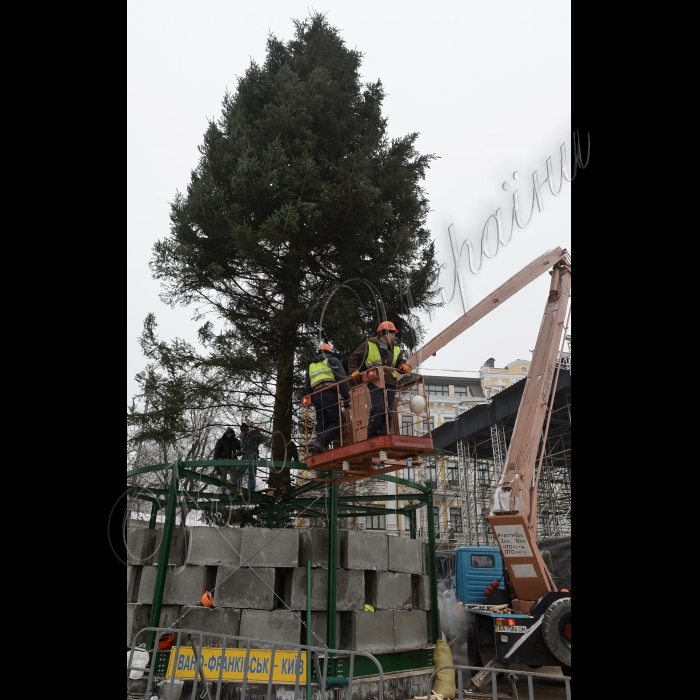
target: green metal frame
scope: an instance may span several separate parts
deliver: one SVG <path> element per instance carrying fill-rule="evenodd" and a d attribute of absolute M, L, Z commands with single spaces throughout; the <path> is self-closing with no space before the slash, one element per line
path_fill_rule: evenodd
<path fill-rule="evenodd" d="M 303 495 L 319 487 L 319 482 L 311 482 L 292 490 L 279 499 L 240 487 L 237 496 L 218 493 L 187 492 L 179 488 L 180 479 L 191 479 L 209 485 L 227 488 L 231 483 L 200 472 L 204 468 L 213 466 L 240 467 L 242 460 L 218 460 L 184 461 L 180 453 L 172 463 L 147 466 L 127 471 L 127 478 L 141 474 L 158 471 L 171 471 L 168 489 L 131 486 L 126 490 L 129 495 L 152 504 L 149 528 L 154 529 L 158 510 L 166 510 L 149 626 L 158 628 L 159 624 L 170 546 L 178 502 L 194 504 L 200 509 L 207 510 L 253 506 L 252 512 L 269 528 L 283 528 L 295 517 L 313 517 L 327 520 L 329 528 L 329 551 L 327 617 L 327 642 L 330 648 L 336 647 L 337 638 L 336 619 L 336 605 L 337 591 L 336 566 L 338 547 L 338 517 L 390 514 L 402 514 L 409 519 L 410 538 L 416 539 L 416 509 L 426 507 L 428 511 L 428 528 L 432 643 L 440 638 L 435 547 L 435 531 L 433 517 L 433 495 L 429 481 L 423 485 L 387 474 L 379 474 L 376 478 L 410 488 L 414 493 L 339 496 L 338 484 L 330 484 L 327 513 L 324 508 L 314 507 L 318 499 Z M 277 461 L 258 459 L 257 466 L 307 470 L 306 463 Z M 153 650 L 155 631 L 148 634 L 146 649 Z M 379 500 L 396 503 L 395 508 L 388 508 L 371 502 Z M 397 658 L 408 660 L 413 652 L 397 652 Z M 342 659 L 338 659 L 337 675 L 343 676 Z M 382 655 L 390 665 L 394 665 L 393 656 Z M 409 670 L 412 666 L 403 666 L 401 661 L 402 670 Z"/>

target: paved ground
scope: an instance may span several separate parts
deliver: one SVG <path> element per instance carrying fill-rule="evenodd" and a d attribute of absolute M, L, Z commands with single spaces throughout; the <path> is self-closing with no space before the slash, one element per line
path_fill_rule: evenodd
<path fill-rule="evenodd" d="M 517 678 L 514 690 L 507 676 L 500 676 L 497 688 L 498 700 L 526 700 L 530 698 L 527 677 L 516 669 L 510 669 Z M 568 700 L 564 680 L 533 678 L 533 691 L 532 700 Z M 468 675 L 465 671 L 463 683 L 464 698 L 472 698 L 482 700 L 493 700 L 493 691 L 490 684 L 479 693 L 468 690 L 469 684 Z M 544 673 L 551 675 L 562 676 L 560 669 L 542 667 L 536 671 L 528 668 L 528 672 Z"/>

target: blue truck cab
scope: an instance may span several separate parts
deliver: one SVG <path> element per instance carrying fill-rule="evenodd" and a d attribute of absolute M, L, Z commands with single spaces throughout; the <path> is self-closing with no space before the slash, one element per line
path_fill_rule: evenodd
<path fill-rule="evenodd" d="M 547 593 L 532 609 L 530 614 L 506 610 L 493 612 L 493 597 L 489 597 L 489 604 L 485 590 L 495 581 L 499 581 L 498 588 L 505 593 L 505 565 L 500 549 L 494 546 L 464 546 L 454 549 L 453 572 L 453 588 L 456 601 L 465 606 L 474 605 L 474 608 L 463 607 L 453 646 L 467 650 L 467 666 L 482 666 L 494 660 L 510 663 L 522 663 L 533 666 L 561 664 L 549 650 L 543 639 L 541 630 L 542 612 L 557 598 L 571 596 L 568 592 Z M 498 605 L 508 599 L 508 595 L 499 595 Z"/>
<path fill-rule="evenodd" d="M 467 604 L 483 604 L 486 599 L 485 589 L 495 580 L 499 581 L 499 588 L 505 591 L 504 562 L 499 548 L 494 546 L 461 546 L 454 550 L 455 596 L 457 601 Z"/>

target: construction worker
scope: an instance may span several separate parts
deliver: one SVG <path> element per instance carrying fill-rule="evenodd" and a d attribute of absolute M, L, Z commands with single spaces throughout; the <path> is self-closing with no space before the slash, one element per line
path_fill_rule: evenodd
<path fill-rule="evenodd" d="M 234 429 L 229 427 L 221 438 L 218 439 L 215 445 L 214 455 L 213 460 L 219 460 L 236 459 L 240 453 L 241 447 L 239 440 L 236 438 Z M 224 476 L 231 471 L 224 467 L 216 467 L 216 470 L 223 479 Z"/>
<path fill-rule="evenodd" d="M 237 468 L 240 475 L 248 471 L 248 491 L 255 491 L 255 480 L 257 469 L 258 450 L 260 444 L 264 441 L 264 437 L 260 435 L 260 428 L 254 425 L 254 434 L 249 434 L 249 427 L 245 422 L 240 425 L 241 431 L 241 445 L 242 459 L 247 463 Z"/>
<path fill-rule="evenodd" d="M 218 439 L 215 446 L 214 455 L 214 460 L 225 459 L 235 459 L 241 449 L 240 441 L 236 437 L 234 429 L 229 427 L 221 438 Z"/>
<path fill-rule="evenodd" d="M 412 368 L 407 364 L 400 348 L 393 340 L 399 332 L 391 321 L 382 321 L 377 328 L 377 336 L 370 338 L 357 348 L 350 356 L 348 360 L 348 370 L 356 383 L 360 381 L 361 372 L 372 367 L 381 365 L 395 367 L 404 372 L 410 372 Z M 385 407 L 383 390 L 374 383 L 368 383 L 371 401 L 370 419 L 368 424 L 367 439 L 381 435 L 385 435 L 391 429 L 392 421 L 391 413 L 396 392 L 397 376 L 394 372 L 385 371 L 384 376 L 386 387 L 386 403 Z M 386 418 L 388 412 L 388 423 Z"/>
<path fill-rule="evenodd" d="M 316 423 L 315 427 L 316 435 L 315 443 L 309 447 L 308 454 L 315 454 L 324 451 L 327 447 L 340 432 L 340 414 L 341 402 L 347 408 L 349 404 L 349 391 L 348 382 L 344 382 L 337 387 L 323 389 L 348 378 L 346 374 L 340 359 L 328 343 L 322 343 L 318 348 L 318 353 L 312 360 L 306 372 L 306 395 L 312 394 L 311 401 L 315 409 Z"/>

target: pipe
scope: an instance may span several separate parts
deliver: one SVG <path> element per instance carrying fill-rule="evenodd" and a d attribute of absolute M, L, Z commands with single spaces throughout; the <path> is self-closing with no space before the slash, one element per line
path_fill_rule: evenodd
<path fill-rule="evenodd" d="M 182 454 L 178 453 L 176 458 L 172 465 L 172 470 L 167 505 L 160 550 L 160 554 L 154 590 L 149 627 L 159 628 L 162 602 L 168 563 L 170 546 L 177 503 L 177 495 L 179 478 L 178 467 Z M 146 651 L 153 649 L 156 631 L 150 631 L 147 638 Z M 155 663 L 155 654 L 151 662 Z"/>
<path fill-rule="evenodd" d="M 312 587 L 311 584 L 311 561 L 310 558 L 307 562 L 307 604 L 306 627 L 306 642 L 307 646 L 312 646 L 311 604 Z M 311 651 L 307 649 L 306 672 L 306 700 L 310 700 L 311 696 Z"/>

